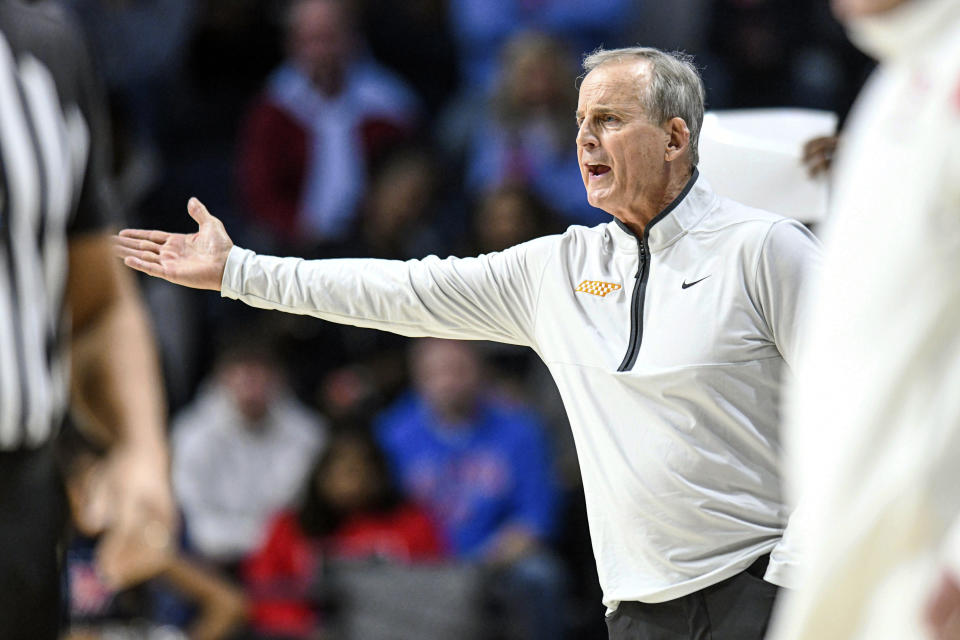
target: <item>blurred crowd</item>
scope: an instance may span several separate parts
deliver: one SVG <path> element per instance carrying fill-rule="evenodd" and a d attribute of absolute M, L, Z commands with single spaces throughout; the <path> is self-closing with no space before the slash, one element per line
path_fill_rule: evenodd
<path fill-rule="evenodd" d="M 190 232 L 185 200 L 195 194 L 223 221 L 238 245 L 261 252 L 315 258 L 370 257 L 396 259 L 496 251 L 573 224 L 595 225 L 609 216 L 587 204 L 574 149 L 578 64 L 593 48 L 641 44 L 688 51 L 703 71 L 709 109 L 773 106 L 814 107 L 846 113 L 870 65 L 849 45 L 824 0 L 341 0 L 59 0 L 82 24 L 110 97 L 116 186 L 130 226 Z M 282 314 L 270 314 L 152 279 L 143 283 L 162 355 L 167 389 L 174 488 L 181 514 L 180 553 L 158 565 L 157 578 L 118 595 L 98 582 L 82 521 L 68 555 L 73 637 L 323 638 L 348 625 L 357 600 L 373 601 L 360 572 L 397 565 L 421 567 L 413 586 L 385 598 L 432 601 L 465 593 L 458 620 L 434 621 L 432 629 L 455 629 L 462 638 L 606 638 L 576 459 L 557 391 L 534 353 L 501 345 L 409 339 Z M 63 446 L 72 483 L 95 482 L 97 445 L 74 433 Z M 399 618 L 384 606 L 376 612 L 389 626 Z M 339 566 L 343 589 L 331 589 Z"/>

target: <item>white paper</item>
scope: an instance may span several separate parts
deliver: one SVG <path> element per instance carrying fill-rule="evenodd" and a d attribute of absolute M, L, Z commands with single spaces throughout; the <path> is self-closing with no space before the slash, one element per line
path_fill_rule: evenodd
<path fill-rule="evenodd" d="M 786 108 L 718 111 L 709 112 L 705 115 L 699 143 L 699 169 L 717 193 L 748 205 L 795 218 L 806 223 L 817 222 L 825 218 L 828 201 L 828 181 L 826 172 L 812 179 L 802 162 L 802 146 L 813 137 L 835 135 L 837 123 L 837 115 L 827 111 Z"/>

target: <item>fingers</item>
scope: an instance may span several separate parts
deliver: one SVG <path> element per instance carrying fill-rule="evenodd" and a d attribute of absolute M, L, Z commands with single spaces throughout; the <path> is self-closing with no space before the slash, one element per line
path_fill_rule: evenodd
<path fill-rule="evenodd" d="M 200 225 L 213 219 L 214 218 L 207 209 L 196 197 L 192 197 L 188 202 L 187 209 L 190 216 Z"/>
<path fill-rule="evenodd" d="M 802 152 L 802 161 L 807 168 L 809 176 L 814 177 L 829 170 L 838 144 L 838 136 L 825 136 L 811 139 L 804 144 Z"/>
<path fill-rule="evenodd" d="M 836 137 L 830 136 L 814 138 L 806 142 L 803 147 L 803 155 L 805 159 L 821 153 L 827 150 L 831 151 L 836 147 L 837 141 Z"/>
<path fill-rule="evenodd" d="M 123 238 L 131 238 L 149 241 L 158 244 L 163 244 L 168 241 L 173 234 L 166 232 L 155 230 L 129 229 L 124 229 L 119 232 L 118 237 Z"/>
<path fill-rule="evenodd" d="M 114 255 L 122 259 L 129 257 L 133 257 L 146 262 L 160 264 L 159 246 L 145 241 L 140 241 L 129 239 L 118 238 L 113 247 Z"/>
<path fill-rule="evenodd" d="M 117 247 L 115 250 L 115 255 L 124 260 L 129 257 L 137 259 L 143 262 L 159 265 L 161 264 L 160 257 L 156 254 L 148 252 L 142 252 L 121 247 Z"/>
<path fill-rule="evenodd" d="M 169 279 L 165 268 L 160 265 L 159 262 L 151 262 L 133 255 L 128 255 L 122 259 L 125 265 L 136 270 L 158 278 Z"/>
<path fill-rule="evenodd" d="M 150 240 L 142 240 L 131 237 L 116 236 L 114 240 L 114 249 L 125 249 L 129 250 L 147 252 L 159 255 L 162 245 Z"/>
<path fill-rule="evenodd" d="M 97 549 L 97 562 L 104 577 L 114 588 L 120 589 L 139 583 L 160 573 L 168 563 L 174 551 L 171 534 L 159 524 L 149 521 L 128 526 L 112 528 L 103 535 Z"/>
<path fill-rule="evenodd" d="M 805 161 L 809 177 L 816 177 L 816 176 L 826 172 L 830 169 L 832 162 L 832 156 L 828 155 L 821 155 L 814 158 L 809 158 Z"/>

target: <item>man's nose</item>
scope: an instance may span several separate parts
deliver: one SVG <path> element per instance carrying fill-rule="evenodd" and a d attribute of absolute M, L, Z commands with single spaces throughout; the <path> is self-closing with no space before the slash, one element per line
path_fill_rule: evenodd
<path fill-rule="evenodd" d="M 588 121 L 584 121 L 580 126 L 576 138 L 576 142 L 577 146 L 582 148 L 591 149 L 597 146 L 599 142 L 589 125 Z"/>

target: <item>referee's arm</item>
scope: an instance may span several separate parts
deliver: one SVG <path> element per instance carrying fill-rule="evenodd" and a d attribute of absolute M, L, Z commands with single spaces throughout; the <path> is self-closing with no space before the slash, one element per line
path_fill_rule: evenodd
<path fill-rule="evenodd" d="M 160 368 L 147 316 L 132 277 L 113 256 L 110 233 L 83 233 L 71 237 L 69 248 L 69 267 L 66 296 L 73 320 L 72 360 L 73 404 L 94 425 L 108 432 L 112 446 L 102 495 L 90 498 L 110 506 L 101 524 L 107 529 L 98 552 L 101 567 L 109 578 L 118 584 L 133 583 L 154 572 L 163 561 L 167 539 L 157 539 L 173 530 L 174 510 L 170 489 Z"/>

